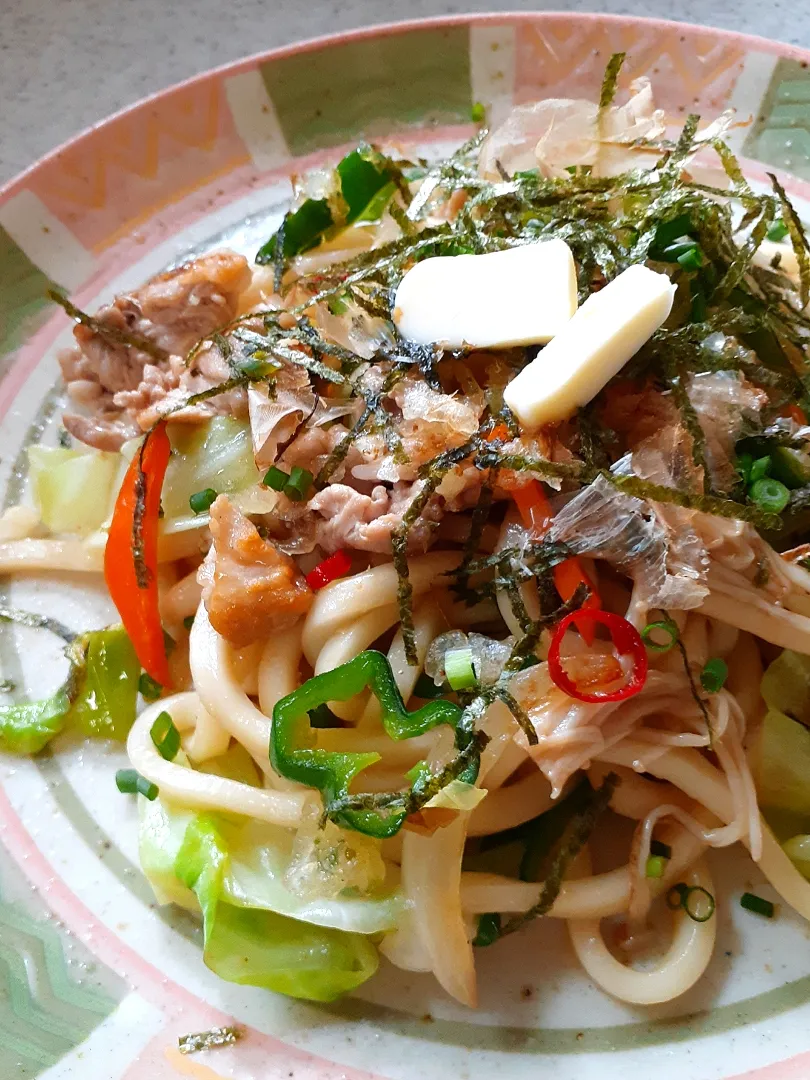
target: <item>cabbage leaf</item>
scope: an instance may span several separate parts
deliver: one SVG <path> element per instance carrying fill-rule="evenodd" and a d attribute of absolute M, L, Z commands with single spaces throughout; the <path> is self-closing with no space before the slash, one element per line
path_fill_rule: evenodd
<path fill-rule="evenodd" d="M 316 925 L 260 908 L 228 902 L 225 895 L 230 866 L 230 855 L 220 821 L 213 815 L 196 815 L 186 828 L 174 865 L 176 875 L 182 884 L 195 894 L 203 915 L 204 931 L 204 959 L 207 966 L 222 978 L 235 983 L 259 986 L 294 997 L 320 1001 L 330 1001 L 361 984 L 374 974 L 378 965 L 378 951 L 366 936 Z"/>

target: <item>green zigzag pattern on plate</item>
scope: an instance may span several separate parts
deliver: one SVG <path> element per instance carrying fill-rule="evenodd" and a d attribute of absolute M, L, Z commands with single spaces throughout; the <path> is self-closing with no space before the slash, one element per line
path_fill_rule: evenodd
<path fill-rule="evenodd" d="M 293 155 L 303 155 L 328 147 L 369 137 L 384 136 L 410 125 L 470 123 L 471 93 L 468 27 L 448 27 L 440 29 L 416 30 L 389 36 L 348 42 L 329 48 L 278 58 L 260 68 L 264 82 L 275 108 L 288 145 Z"/>
<path fill-rule="evenodd" d="M 88 970 L 86 982 L 82 983 L 71 977 L 65 953 L 66 939 L 55 924 L 24 910 L 21 904 L 11 900 L 0 891 L 0 1070 L 0 1076 L 31 1078 L 57 1062 L 69 1051 L 81 1043 L 115 1008 L 126 992 L 125 983 L 109 971 L 89 973 L 94 961 L 81 945 L 70 943 L 77 961 Z M 12 864 L 4 858 L 2 862 L 3 876 L 6 880 Z"/>
<path fill-rule="evenodd" d="M 810 68 L 796 60 L 780 59 L 777 63 L 757 117 L 744 144 L 744 152 L 746 156 L 787 171 L 805 179 L 810 179 Z"/>
<path fill-rule="evenodd" d="M 17 349 L 35 327 L 43 311 L 48 306 L 47 290 L 56 286 L 27 256 L 4 228 L 0 225 L 0 378 L 5 374 L 9 355 Z"/>

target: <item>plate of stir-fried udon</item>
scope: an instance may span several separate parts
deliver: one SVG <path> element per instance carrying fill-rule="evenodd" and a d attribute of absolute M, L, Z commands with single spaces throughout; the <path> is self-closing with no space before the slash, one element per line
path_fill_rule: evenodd
<path fill-rule="evenodd" d="M 807 191 L 750 124 L 751 103 L 726 72 L 800 64 L 717 34 L 727 54 L 695 111 L 615 39 L 678 40 L 675 29 L 583 19 L 579 50 L 599 44 L 580 90 L 522 91 L 504 101 L 491 53 L 518 82 L 531 27 L 552 34 L 562 17 L 455 21 L 249 62 L 166 95 L 192 128 L 179 172 L 194 176 L 207 136 L 194 130 L 195 94 L 218 113 L 233 183 L 216 181 L 214 160 L 190 198 L 173 172 L 105 222 L 56 179 L 114 168 L 98 132 L 7 190 L 3 212 L 14 317 L 6 345 L 22 348 L 3 385 L 5 500 L 0 526 L 3 693 L 0 715 L 10 887 L 0 908 L 0 950 L 5 926 L 46 941 L 45 978 L 52 980 L 73 935 L 80 953 L 57 995 L 94 1020 L 50 1020 L 40 981 L 23 981 L 37 1015 L 9 1026 L 22 1062 L 38 1057 L 32 1025 L 51 1032 L 40 1066 L 87 1047 L 87 1076 L 180 1076 L 188 1053 L 211 1075 L 333 1077 L 534 1075 L 541 1055 L 563 1076 L 581 1076 L 585 1052 L 600 1075 L 726 1077 L 805 1049 L 810 862 L 810 264 Z M 437 128 L 379 131 L 325 136 L 320 111 L 290 119 L 290 64 L 411 49 L 434 74 L 470 40 L 473 96 L 460 118 L 449 89 L 436 105 Z M 155 134 L 172 124 L 137 110 L 112 122 Z M 41 891 L 33 909 L 18 883 L 27 879 Z M 690 30 L 683 53 L 706 37 Z"/>

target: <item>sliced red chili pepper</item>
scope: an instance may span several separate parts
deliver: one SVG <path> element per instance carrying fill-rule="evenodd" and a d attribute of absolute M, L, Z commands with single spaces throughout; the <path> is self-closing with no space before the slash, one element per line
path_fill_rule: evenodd
<path fill-rule="evenodd" d="M 553 515 L 550 503 L 540 482 L 532 479 L 529 484 L 515 489 L 512 494 L 525 525 L 537 536 L 543 536 L 550 527 Z M 586 609 L 601 609 L 601 600 L 593 582 L 583 568 L 579 559 L 575 556 L 553 567 L 554 584 L 562 600 L 566 602 L 572 598 L 581 584 L 585 584 L 590 592 L 582 607 Z M 583 637 L 589 645 L 593 640 L 593 627 L 585 626 L 581 631 Z"/>
<path fill-rule="evenodd" d="M 788 404 L 782 411 L 782 415 L 788 417 L 801 426 L 807 425 L 807 417 L 803 409 L 798 404 Z"/>
<path fill-rule="evenodd" d="M 641 691 L 646 682 L 648 667 L 647 653 L 640 635 L 634 626 L 626 619 L 616 614 L 594 609 L 580 609 L 565 616 L 556 627 L 550 646 L 548 657 L 549 675 L 556 686 L 574 699 L 586 702 L 601 703 L 620 701 L 633 696 Z M 630 655 L 634 664 L 624 685 L 611 690 L 584 690 L 572 679 L 564 668 L 560 654 L 561 645 L 566 632 L 572 624 L 582 633 L 584 625 L 593 631 L 597 625 L 603 625 L 609 630 L 614 647 L 620 656 Z"/>
<path fill-rule="evenodd" d="M 339 550 L 316 566 L 306 577 L 306 582 L 313 591 L 317 591 L 338 578 L 346 576 L 351 568 L 351 558 L 344 550 Z"/>
<path fill-rule="evenodd" d="M 171 687 L 171 682 L 158 603 L 157 564 L 157 547 L 161 490 L 171 451 L 165 420 L 149 431 L 129 466 L 117 497 L 105 550 L 104 573 L 107 587 L 133 645 L 141 665 L 151 678 L 164 687 Z"/>

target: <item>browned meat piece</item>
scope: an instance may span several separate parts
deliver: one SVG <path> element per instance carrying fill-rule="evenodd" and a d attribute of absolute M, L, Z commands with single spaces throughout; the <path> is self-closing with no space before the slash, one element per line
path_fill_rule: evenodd
<path fill-rule="evenodd" d="M 240 294 L 248 287 L 252 276 L 245 258 L 230 252 L 214 252 L 152 279 L 139 290 L 116 297 L 113 304 L 101 309 L 95 317 L 100 324 L 146 339 L 167 353 L 167 359 L 155 364 L 155 358 L 133 346 L 114 343 L 88 326 L 78 325 L 73 332 L 78 346 L 59 356 L 70 399 L 85 407 L 99 423 L 82 423 L 80 417 L 71 417 L 70 425 L 77 438 L 105 449 L 116 449 L 136 432 L 148 428 L 161 411 L 160 405 L 174 389 L 189 394 L 216 384 L 221 373 L 203 371 L 207 359 L 201 354 L 195 373 L 182 371 L 182 358 L 192 345 L 232 319 L 236 313 Z M 199 415 L 209 415 L 221 408 L 213 399 Z M 188 379 L 188 387 L 180 385 Z"/>
<path fill-rule="evenodd" d="M 214 629 L 234 645 L 244 646 L 287 628 L 310 609 L 313 595 L 292 559 L 278 550 L 272 541 L 262 539 L 254 525 L 221 494 L 211 507 L 210 527 L 213 539 L 213 546 L 199 574 L 205 605 Z"/>

